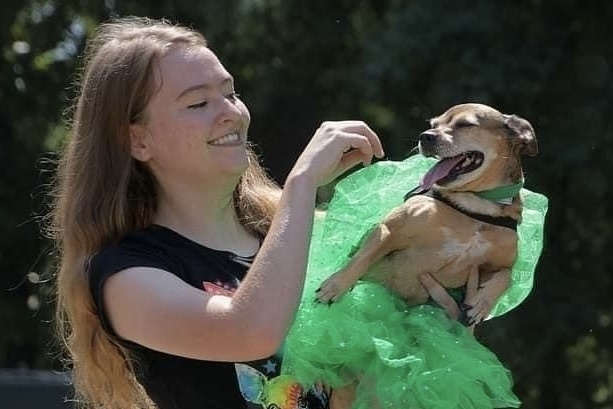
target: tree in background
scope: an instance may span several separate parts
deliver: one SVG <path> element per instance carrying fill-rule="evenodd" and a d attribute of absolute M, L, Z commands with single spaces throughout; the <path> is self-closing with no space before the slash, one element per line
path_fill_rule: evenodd
<path fill-rule="evenodd" d="M 408 155 L 429 118 L 458 102 L 477 100 L 529 119 L 535 127 L 540 149 L 539 157 L 526 161 L 527 187 L 550 197 L 545 246 L 531 296 L 518 309 L 480 326 L 476 336 L 491 348 L 513 372 L 524 408 L 613 408 L 613 318 L 612 247 L 613 218 L 611 213 L 613 158 L 613 128 L 608 118 L 613 109 L 613 56 L 612 34 L 613 4 L 607 1 L 552 0 L 500 2 L 476 1 L 465 4 L 448 0 L 370 0 L 352 1 L 242 0 L 214 1 L 170 0 L 89 2 L 77 0 L 7 0 L 0 18 L 1 63 L 0 68 L 0 159 L 3 166 L 0 175 L 0 293 L 0 367 L 56 367 L 49 341 L 50 287 L 41 283 L 49 272 L 49 246 L 40 237 L 37 217 L 44 213 L 44 194 L 49 175 L 43 162 L 65 137 L 63 111 L 70 105 L 77 56 L 89 31 L 107 16 L 135 14 L 169 18 L 199 28 L 236 78 L 237 88 L 252 112 L 251 138 L 259 145 L 266 165 L 281 184 L 298 153 L 322 119 L 363 118 L 382 136 L 389 159 L 399 160 Z"/>

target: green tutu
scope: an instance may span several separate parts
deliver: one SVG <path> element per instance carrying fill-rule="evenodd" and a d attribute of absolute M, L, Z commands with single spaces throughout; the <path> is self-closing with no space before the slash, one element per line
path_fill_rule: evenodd
<path fill-rule="evenodd" d="M 344 266 L 362 237 L 392 209 L 402 203 L 405 194 L 419 184 L 420 177 L 433 165 L 434 160 L 414 155 L 402 162 L 383 161 L 362 169 L 339 181 L 324 216 L 315 220 L 312 238 L 306 284 L 299 310 L 286 341 L 282 371 L 306 386 L 321 381 L 332 387 L 342 387 L 361 377 L 353 409 L 368 409 L 373 397 L 385 408 L 459 409 L 517 407 L 521 404 L 512 391 L 513 381 L 510 373 L 490 350 L 480 344 L 470 332 L 458 322 L 448 319 L 441 308 L 429 304 L 410 307 L 379 284 L 361 281 L 339 301 L 329 306 L 315 302 L 315 291 L 324 279 Z M 504 314 L 523 301 L 532 288 L 534 270 L 542 249 L 544 220 L 548 202 L 545 196 L 523 189 L 521 193 L 524 201 L 523 221 L 518 228 L 519 238 L 518 258 L 512 270 L 512 284 L 493 309 L 490 318 Z"/>

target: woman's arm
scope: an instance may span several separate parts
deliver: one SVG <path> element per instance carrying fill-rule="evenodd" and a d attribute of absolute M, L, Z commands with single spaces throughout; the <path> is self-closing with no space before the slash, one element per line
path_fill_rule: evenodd
<path fill-rule="evenodd" d="M 205 360 L 236 361 L 252 360 L 272 355 L 281 345 L 292 323 L 302 295 L 314 212 L 317 187 L 328 182 L 360 162 L 369 164 L 373 156 L 382 157 L 383 153 L 379 138 L 361 121 L 341 121 L 322 124 L 298 159 L 287 177 L 277 210 L 268 234 L 246 277 L 232 297 L 209 294 L 190 286 L 168 272 L 150 268 L 131 268 L 118 273 L 109 278 L 104 287 L 104 303 L 114 329 L 123 337 L 153 349 L 176 355 Z"/>

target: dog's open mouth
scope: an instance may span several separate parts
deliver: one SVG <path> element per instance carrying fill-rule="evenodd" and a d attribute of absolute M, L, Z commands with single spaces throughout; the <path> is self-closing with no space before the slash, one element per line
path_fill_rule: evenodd
<path fill-rule="evenodd" d="M 482 165 L 484 157 L 483 153 L 478 151 L 468 151 L 456 156 L 443 158 L 436 163 L 424 176 L 420 184 L 423 189 L 428 190 L 435 184 L 444 185 L 454 180 L 461 175 L 473 171 Z"/>

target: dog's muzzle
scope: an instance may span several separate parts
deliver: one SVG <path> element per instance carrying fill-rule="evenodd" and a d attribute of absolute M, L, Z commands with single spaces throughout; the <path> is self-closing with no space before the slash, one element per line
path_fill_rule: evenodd
<path fill-rule="evenodd" d="M 431 156 L 435 154 L 434 150 L 438 137 L 438 135 L 433 131 L 429 130 L 424 132 L 419 135 L 419 144 L 422 155 L 427 156 Z"/>

